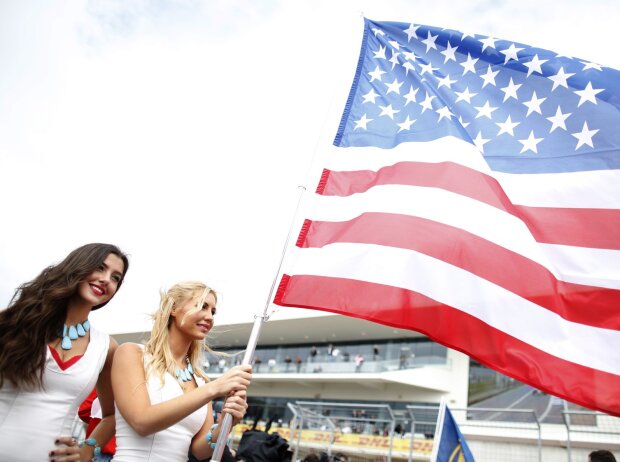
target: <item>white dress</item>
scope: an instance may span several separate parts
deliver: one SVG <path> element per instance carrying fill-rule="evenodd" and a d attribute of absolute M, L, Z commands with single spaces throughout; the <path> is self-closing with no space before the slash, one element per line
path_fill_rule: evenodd
<path fill-rule="evenodd" d="M 72 436 L 72 428 L 79 406 L 95 386 L 106 359 L 109 347 L 109 336 L 91 327 L 89 344 L 82 358 L 64 370 L 60 368 L 46 346 L 47 355 L 43 377 L 43 389 L 36 391 L 21 391 L 6 382 L 0 390 L 0 461 L 30 462 L 49 461 L 49 452 L 56 448 L 55 439 L 60 436 Z"/>
<path fill-rule="evenodd" d="M 116 406 L 116 441 L 117 447 L 113 462 L 186 462 L 192 438 L 200 429 L 204 423 L 208 412 L 208 407 L 204 406 L 182 420 L 168 428 L 145 437 L 141 436 L 133 430 L 125 420 Z M 182 388 L 178 382 L 172 375 L 167 373 L 164 377 L 163 386 L 159 378 L 151 376 L 147 381 L 147 388 L 151 405 L 167 401 L 183 394 Z M 194 374 L 198 386 L 202 386 L 206 382 Z"/>

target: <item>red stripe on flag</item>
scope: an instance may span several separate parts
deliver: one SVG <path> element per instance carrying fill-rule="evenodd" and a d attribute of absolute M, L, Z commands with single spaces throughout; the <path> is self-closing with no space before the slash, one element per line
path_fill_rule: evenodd
<path fill-rule="evenodd" d="M 531 207 L 516 205 L 515 207 L 518 212 L 517 216 L 523 220 L 538 242 L 583 247 L 620 250 L 620 210 L 612 209 L 568 208 Z"/>
<path fill-rule="evenodd" d="M 304 242 L 305 242 L 309 228 L 312 223 L 312 221 L 308 219 L 305 219 L 296 242 L 296 246 L 301 247 L 302 247 Z"/>
<path fill-rule="evenodd" d="M 567 320 L 597 327 L 620 330 L 620 317 L 617 310 L 620 305 L 620 290 L 601 288 L 560 281 L 543 266 L 519 254 L 481 238 L 464 230 L 423 218 L 385 213 L 365 213 L 347 222 L 305 222 L 303 229 L 304 238 L 297 241 L 299 247 L 322 247 L 329 244 L 341 242 L 374 244 L 408 249 L 428 255 L 468 271 L 494 283 L 536 304 L 556 313 Z"/>
<path fill-rule="evenodd" d="M 282 279 L 274 300 L 277 305 L 307 308 L 343 314 L 394 327 L 419 331 L 435 341 L 453 349 L 461 351 L 491 368 L 537 388 L 584 406 L 620 417 L 620 376 L 597 370 L 555 357 L 503 332 L 498 330 L 474 317 L 415 292 L 400 288 L 348 279 L 305 275 L 299 276 L 284 275 Z"/>
<path fill-rule="evenodd" d="M 470 168 L 450 162 L 433 163 L 413 162 L 400 162 L 390 166 L 384 167 L 375 172 L 370 170 L 350 171 L 324 171 L 318 193 L 327 196 L 347 196 L 368 191 L 373 186 L 395 184 L 439 188 L 477 200 L 495 207 L 519 218 L 527 225 L 537 242 L 605 249 L 620 249 L 620 210 L 611 209 L 557 208 L 524 206 L 512 204 L 495 178 Z"/>
<path fill-rule="evenodd" d="M 330 170 L 324 168 L 320 179 L 316 189 L 316 193 L 319 194 L 324 194 L 324 190 L 327 184 L 330 173 Z"/>

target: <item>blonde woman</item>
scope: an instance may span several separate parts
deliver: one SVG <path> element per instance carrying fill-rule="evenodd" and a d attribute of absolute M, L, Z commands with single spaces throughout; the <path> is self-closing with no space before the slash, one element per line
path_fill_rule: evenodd
<path fill-rule="evenodd" d="M 150 339 L 145 346 L 129 343 L 121 344 L 116 353 L 112 369 L 112 382 L 116 404 L 116 433 L 117 449 L 114 462 L 140 462 L 147 461 L 186 462 L 189 450 L 198 460 L 211 457 L 220 429 L 214 422 L 211 400 L 218 397 L 226 397 L 222 411 L 231 414 L 234 424 L 239 422 L 247 410 L 246 391 L 251 379 L 251 365 L 234 366 L 216 380 L 210 381 L 200 367 L 205 337 L 213 326 L 217 298 L 214 290 L 199 282 L 183 282 L 175 285 L 166 292 L 162 292 L 160 306 L 154 317 L 154 324 Z"/>

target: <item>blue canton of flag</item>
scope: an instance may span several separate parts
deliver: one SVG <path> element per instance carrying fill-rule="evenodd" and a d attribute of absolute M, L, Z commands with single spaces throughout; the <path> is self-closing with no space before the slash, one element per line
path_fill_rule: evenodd
<path fill-rule="evenodd" d="M 443 405 L 440 409 L 440 418 L 438 424 L 439 427 L 436 432 L 435 438 L 436 454 L 436 458 L 432 458 L 432 462 L 475 462 L 474 458 L 450 410 L 447 405 Z"/>
<path fill-rule="evenodd" d="M 374 146 L 390 148 L 407 141 L 428 141 L 451 135 L 473 143 L 483 154 L 491 170 L 514 173 L 544 173 L 620 168 L 620 129 L 620 72 L 598 64 L 510 41 L 429 26 L 388 22 L 379 23 L 366 19 L 366 28 L 355 80 L 334 144 L 338 146 Z"/>

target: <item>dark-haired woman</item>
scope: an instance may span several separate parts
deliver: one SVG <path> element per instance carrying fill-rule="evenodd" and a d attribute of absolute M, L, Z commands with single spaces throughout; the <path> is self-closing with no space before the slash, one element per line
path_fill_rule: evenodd
<path fill-rule="evenodd" d="M 117 343 L 107 335 L 90 326 L 88 319 L 90 312 L 107 304 L 121 285 L 128 268 L 128 258 L 116 246 L 96 243 L 85 245 L 71 252 L 61 263 L 46 268 L 34 280 L 19 286 L 7 309 L 0 312 L 0 461 L 87 461 L 94 457 L 113 434 L 115 429 L 113 396 L 110 378 L 112 360 Z M 72 427 L 79 405 L 96 385 L 104 418 L 83 445 L 71 436 Z"/>

